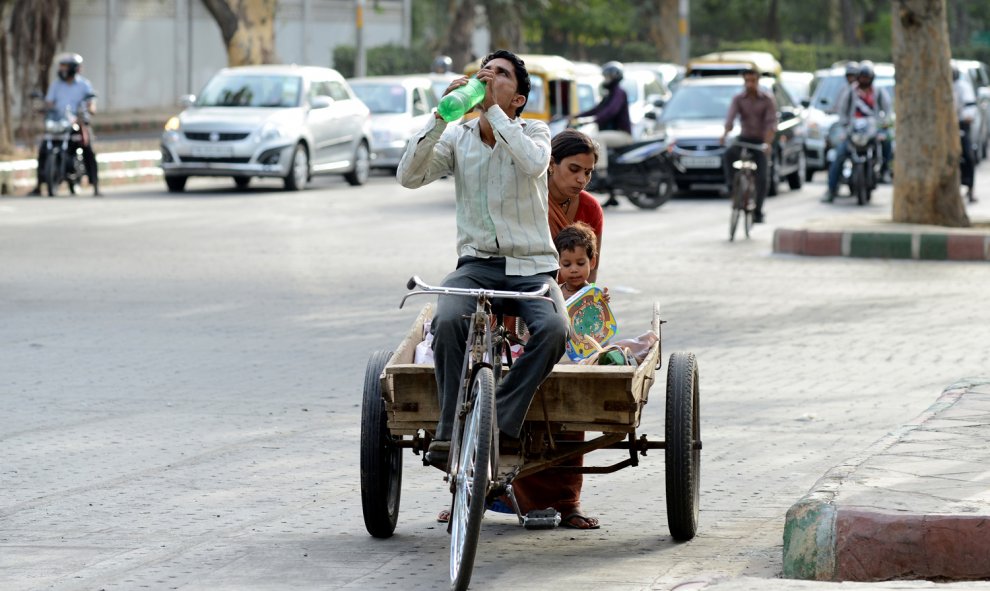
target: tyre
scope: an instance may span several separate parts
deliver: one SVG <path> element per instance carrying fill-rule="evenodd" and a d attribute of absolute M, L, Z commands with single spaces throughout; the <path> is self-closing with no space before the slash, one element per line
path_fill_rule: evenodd
<path fill-rule="evenodd" d="M 351 186 L 359 186 L 366 183 L 370 174 L 370 152 L 367 144 L 362 141 L 356 148 L 354 156 L 354 166 L 351 172 L 345 174 L 345 179 Z"/>
<path fill-rule="evenodd" d="M 665 423 L 666 501 L 668 525 L 672 537 L 677 541 L 688 541 L 694 537 L 697 530 L 699 509 L 700 455 L 699 375 L 695 356 L 690 353 L 675 352 L 670 357 L 668 367 Z"/>
<path fill-rule="evenodd" d="M 804 177 L 804 181 L 807 182 L 811 182 L 813 179 L 816 170 L 810 168 L 806 168 L 805 170 Z"/>
<path fill-rule="evenodd" d="M 730 216 L 729 235 L 729 240 L 733 242 L 740 216 L 743 211 L 743 204 L 745 187 L 746 181 L 741 173 L 737 173 L 733 180 L 731 193 L 730 197 L 732 201 L 732 208 Z"/>
<path fill-rule="evenodd" d="M 865 176 L 865 171 L 863 166 L 859 164 L 856 164 L 852 172 L 852 176 L 850 182 L 851 190 L 857 201 L 857 204 L 861 206 L 866 204 L 866 192 L 867 182 Z"/>
<path fill-rule="evenodd" d="M 45 170 L 43 176 L 48 192 L 48 197 L 53 197 L 57 195 L 62 179 L 62 154 L 60 151 L 50 152 L 45 163 Z"/>
<path fill-rule="evenodd" d="M 187 176 L 165 176 L 165 181 L 169 192 L 176 193 L 183 192 L 187 181 Z"/>
<path fill-rule="evenodd" d="M 655 193 L 649 195 L 640 193 L 626 196 L 630 202 L 636 206 L 643 209 L 656 209 L 671 199 L 674 190 L 675 184 L 672 176 L 665 174 L 660 176 L 656 184 Z"/>
<path fill-rule="evenodd" d="M 489 472 L 493 448 L 494 402 L 494 381 L 491 369 L 483 366 L 477 373 L 473 381 L 470 395 L 473 400 L 472 408 L 464 426 L 457 472 L 454 476 L 453 503 L 450 520 L 450 569 L 451 589 L 458 591 L 467 589 L 471 578 L 485 507 L 485 498 L 488 491 L 491 476 Z"/>
<path fill-rule="evenodd" d="M 310 168 L 308 152 L 304 144 L 300 143 L 293 150 L 290 169 L 284 178 L 284 188 L 289 191 L 300 191 L 304 189 L 310 174 Z"/>
<path fill-rule="evenodd" d="M 787 176 L 788 187 L 792 190 L 799 190 L 802 186 L 803 180 L 808 174 L 807 169 L 806 158 L 803 151 L 799 153 L 798 160 L 798 168 Z"/>
<path fill-rule="evenodd" d="M 399 511 L 402 473 L 402 452 L 387 428 L 385 407 L 379 378 L 392 353 L 388 351 L 375 351 L 367 362 L 364 384 L 361 423 L 361 444 L 360 457 L 362 509 L 366 528 L 370 535 L 379 538 L 387 538 L 392 535 L 396 526 Z"/>
<path fill-rule="evenodd" d="M 779 158 L 775 152 L 771 159 L 770 168 L 768 172 L 768 181 L 767 196 L 771 197 L 779 195 L 779 190 L 780 178 L 779 173 L 780 167 Z"/>
<path fill-rule="evenodd" d="M 251 177 L 246 177 L 238 176 L 234 177 L 234 181 L 235 185 L 238 190 L 243 190 L 247 189 L 251 181 Z"/>

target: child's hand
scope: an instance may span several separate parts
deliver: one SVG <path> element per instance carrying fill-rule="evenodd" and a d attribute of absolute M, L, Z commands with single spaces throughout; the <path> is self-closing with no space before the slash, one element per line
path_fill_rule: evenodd
<path fill-rule="evenodd" d="M 610 303 L 610 295 L 607 287 L 602 289 L 603 295 L 603 299 L 604 299 L 606 303 Z"/>

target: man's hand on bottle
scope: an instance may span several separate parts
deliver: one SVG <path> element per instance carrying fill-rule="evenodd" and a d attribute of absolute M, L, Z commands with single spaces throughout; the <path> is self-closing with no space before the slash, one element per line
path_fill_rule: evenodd
<path fill-rule="evenodd" d="M 492 106 L 496 104 L 493 87 L 495 80 L 495 72 L 490 69 L 482 68 L 477 75 L 477 79 L 486 84 L 486 91 L 484 99 L 482 100 L 481 107 L 483 111 L 487 111 Z"/>

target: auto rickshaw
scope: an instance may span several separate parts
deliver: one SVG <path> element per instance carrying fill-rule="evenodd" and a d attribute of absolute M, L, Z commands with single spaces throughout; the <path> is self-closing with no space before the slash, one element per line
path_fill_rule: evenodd
<path fill-rule="evenodd" d="M 576 68 L 572 62 L 560 56 L 549 55 L 525 54 L 517 56 L 524 61 L 530 76 L 531 88 L 523 114 L 525 118 L 544 121 L 550 125 L 552 135 L 567 127 L 568 119 L 580 113 L 576 79 Z M 471 76 L 475 74 L 482 68 L 480 59 L 465 66 L 464 75 Z M 477 111 L 467 114 L 466 119 L 477 117 Z"/>
<path fill-rule="evenodd" d="M 771 53 L 755 51 L 723 51 L 708 54 L 691 59 L 687 67 L 687 77 L 739 75 L 746 69 L 755 68 L 763 76 L 768 76 L 779 79 L 782 69 L 780 63 Z"/>

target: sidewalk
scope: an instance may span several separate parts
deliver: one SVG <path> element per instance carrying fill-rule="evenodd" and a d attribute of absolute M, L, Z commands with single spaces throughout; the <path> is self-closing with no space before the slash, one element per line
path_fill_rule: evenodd
<path fill-rule="evenodd" d="M 911 422 L 889 433 L 859 456 L 835 467 L 816 483 L 812 490 L 788 510 L 784 527 L 783 565 L 784 577 L 825 581 L 882 581 L 894 579 L 965 580 L 990 579 L 990 379 L 971 379 L 949 386 L 932 406 Z M 714 586 L 718 589 L 743 589 L 748 587 Z M 982 589 L 990 587 L 984 580 Z"/>

